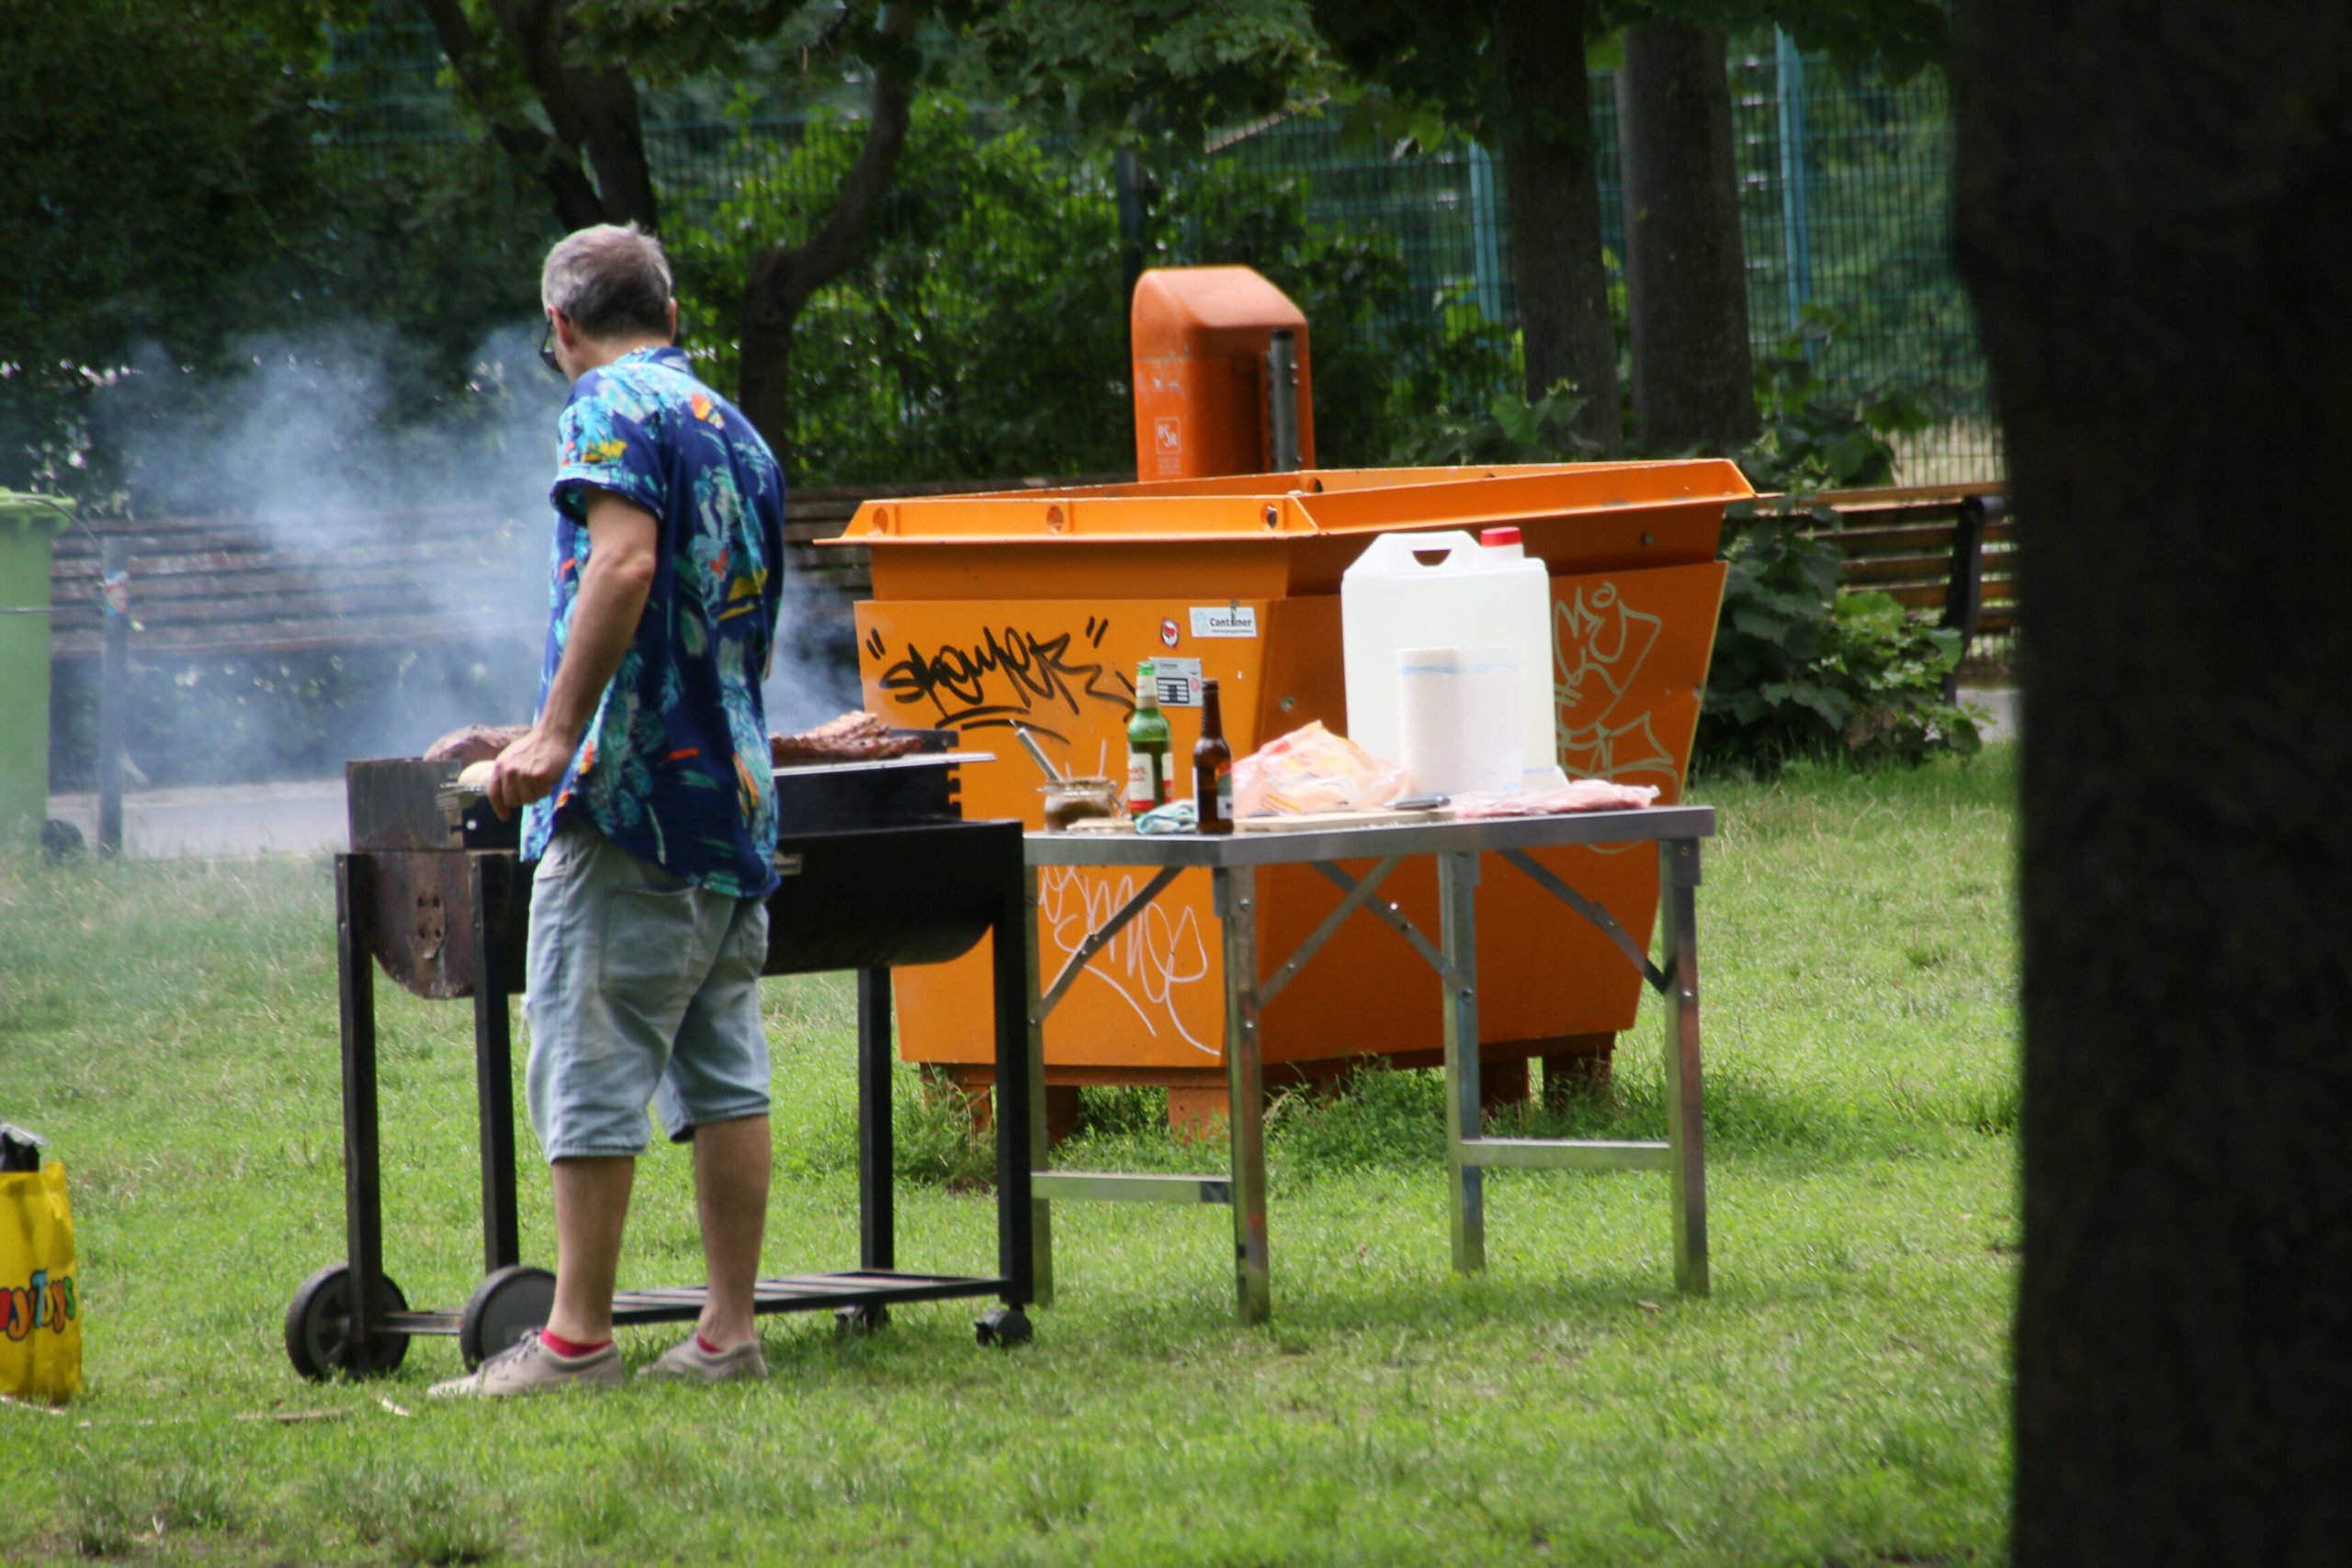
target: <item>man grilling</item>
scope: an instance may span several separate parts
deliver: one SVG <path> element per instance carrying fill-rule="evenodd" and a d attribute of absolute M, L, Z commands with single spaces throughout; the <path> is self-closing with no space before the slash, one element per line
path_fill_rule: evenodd
<path fill-rule="evenodd" d="M 572 383 L 560 423 L 550 619 L 536 724 L 498 757 L 488 795 L 501 814 L 526 809 L 522 858 L 536 862 L 527 956 L 528 1111 L 551 1169 L 558 1236 L 556 1296 L 547 1325 L 434 1394 L 502 1396 L 621 1382 L 611 1305 L 636 1157 L 647 1146 L 649 1101 L 673 1141 L 691 1142 L 708 1289 L 696 1330 L 638 1375 L 712 1381 L 765 1377 L 752 1308 L 770 1176 L 769 1054 L 758 1004 L 776 829 L 761 680 L 770 661 L 781 590 L 784 484 L 772 452 L 738 410 L 701 383 L 678 348 L 672 273 L 658 242 L 632 226 L 584 228 L 554 245 L 542 270 L 546 362 Z"/>

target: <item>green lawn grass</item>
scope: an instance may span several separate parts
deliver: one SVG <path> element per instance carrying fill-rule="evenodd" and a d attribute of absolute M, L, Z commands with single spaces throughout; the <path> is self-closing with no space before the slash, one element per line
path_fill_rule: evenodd
<path fill-rule="evenodd" d="M 837 1339 L 828 1315 L 762 1320 L 774 1380 L 760 1388 L 650 1388 L 494 1407 L 428 1405 L 424 1385 L 458 1370 L 454 1341 L 418 1340 L 397 1376 L 364 1386 L 304 1384 L 285 1360 L 279 1325 L 294 1285 L 343 1250 L 331 877 L 316 860 L 0 869 L 0 1114 L 43 1130 L 69 1166 L 79 1226 L 89 1393 L 62 1416 L 5 1405 L 0 1562 L 95 1557 L 213 1562 L 791 1561 L 853 1552 L 897 1562 L 1988 1562 L 2003 1556 L 2008 1462 L 2007 1344 L 2018 1231 L 2012 749 L 1909 774 L 1803 771 L 1773 785 L 1722 783 L 1698 792 L 1723 809 L 1701 894 L 1713 1294 L 1691 1301 L 1672 1292 L 1662 1177 L 1502 1172 L 1489 1178 L 1488 1272 L 1464 1280 L 1449 1269 L 1438 1090 L 1430 1074 L 1372 1074 L 1334 1104 L 1283 1100 L 1270 1142 L 1275 1320 L 1256 1330 L 1231 1322 L 1230 1232 L 1221 1209 L 1058 1205 L 1056 1301 L 1018 1352 L 977 1348 L 969 1302 L 905 1308 L 872 1340 Z M 379 984 L 389 1267 L 418 1305 L 461 1302 L 481 1272 L 469 1008 L 420 1001 Z M 848 1267 L 855 1261 L 850 987 L 832 977 L 768 983 L 779 1087 L 771 1270 Z M 903 1083 L 899 1258 L 910 1268 L 987 1271 L 994 1259 L 991 1200 L 943 1180 L 969 1156 Z M 685 1159 L 663 1150 L 642 1166 L 623 1283 L 688 1283 L 699 1273 Z M 1170 1145 L 1141 1091 L 1104 1091 L 1070 1166 L 1216 1169 L 1222 1152 Z M 1652 1009 L 1620 1050 L 1614 1104 L 1531 1120 L 1532 1131 L 1659 1136 L 1658 1016 Z M 525 1134 L 525 1256 L 551 1260 L 546 1180 Z M 671 1330 L 624 1333 L 632 1365 L 660 1352 Z"/>

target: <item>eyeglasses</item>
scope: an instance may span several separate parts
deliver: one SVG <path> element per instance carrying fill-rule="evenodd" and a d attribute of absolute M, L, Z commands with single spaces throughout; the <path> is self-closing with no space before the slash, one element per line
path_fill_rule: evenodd
<path fill-rule="evenodd" d="M 537 353 L 538 357 L 551 374 L 568 381 L 570 378 L 557 356 L 554 318 L 551 314 L 547 319 L 547 323 Z M 674 338 L 683 344 L 683 316 Z"/>

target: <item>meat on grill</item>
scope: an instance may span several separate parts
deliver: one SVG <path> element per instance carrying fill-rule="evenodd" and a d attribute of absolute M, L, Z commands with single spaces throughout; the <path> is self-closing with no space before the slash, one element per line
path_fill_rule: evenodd
<path fill-rule="evenodd" d="M 493 761 L 509 746 L 529 732 L 529 726 L 486 726 L 478 724 L 464 726 L 439 738 L 423 753 L 425 761 L 458 761 L 468 763 Z"/>
<path fill-rule="evenodd" d="M 777 767 L 882 760 L 908 755 L 919 748 L 917 738 L 895 733 L 880 719 L 870 712 L 859 711 L 843 715 L 812 729 L 791 735 L 771 735 L 772 763 Z"/>

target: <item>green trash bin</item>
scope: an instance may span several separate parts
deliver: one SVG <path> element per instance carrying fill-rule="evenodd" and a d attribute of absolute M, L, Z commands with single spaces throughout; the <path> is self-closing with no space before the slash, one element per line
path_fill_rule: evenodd
<path fill-rule="evenodd" d="M 0 840 L 27 841 L 36 839 L 46 818 L 48 799 L 51 547 L 54 536 L 70 519 L 60 502 L 0 490 Z"/>

